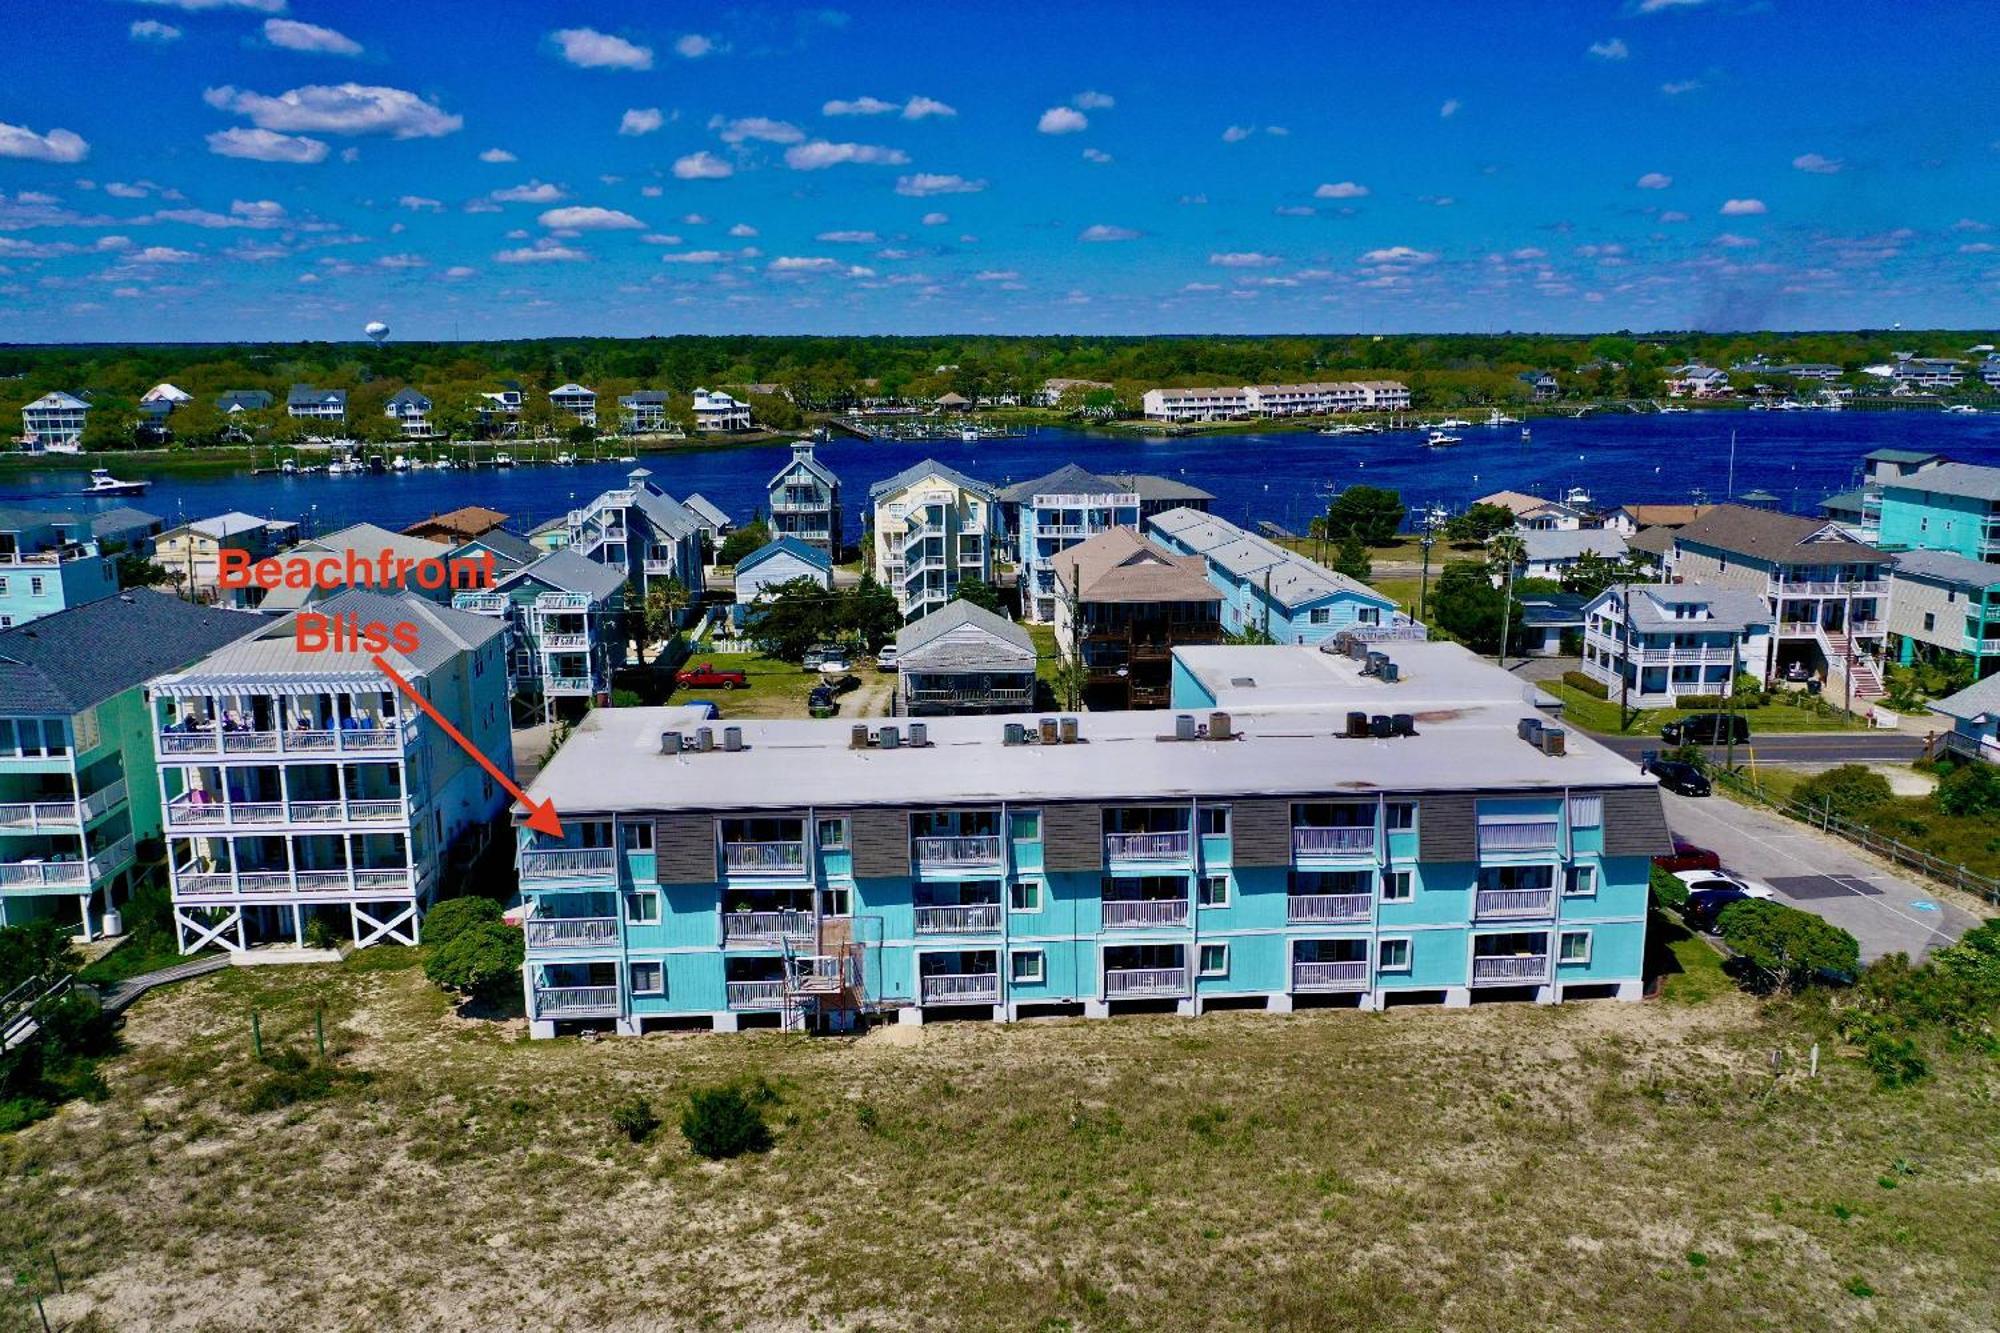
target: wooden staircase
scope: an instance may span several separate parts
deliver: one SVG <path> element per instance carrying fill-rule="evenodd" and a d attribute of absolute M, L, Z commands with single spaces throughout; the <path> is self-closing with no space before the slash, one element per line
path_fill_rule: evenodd
<path fill-rule="evenodd" d="M 1856 650 L 1852 637 L 1844 631 L 1822 631 L 1820 635 L 1822 648 L 1830 665 L 1845 675 L 1849 683 L 1852 702 L 1856 705 L 1864 705 L 1886 696 L 1886 686 L 1874 662 Z"/>

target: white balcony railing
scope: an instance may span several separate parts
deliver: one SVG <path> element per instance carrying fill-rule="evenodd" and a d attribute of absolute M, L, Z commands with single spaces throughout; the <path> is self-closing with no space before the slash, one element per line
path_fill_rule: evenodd
<path fill-rule="evenodd" d="M 1102 903 L 1103 926 L 1108 929 L 1124 929 L 1179 926 L 1188 923 L 1191 903 L 1185 898 L 1171 899 L 1107 900 Z"/>
<path fill-rule="evenodd" d="M 128 797 L 128 786 L 126 780 L 121 778 L 83 799 L 79 804 L 83 820 L 89 821 L 125 803 Z"/>
<path fill-rule="evenodd" d="M 814 931 L 813 916 L 809 911 L 789 910 L 728 912 L 723 915 L 723 936 L 725 945 L 775 945 L 786 939 L 810 938 Z"/>
<path fill-rule="evenodd" d="M 729 1009 L 756 1009 L 779 1008 L 784 1005 L 786 986 L 783 980 L 757 980 L 753 981 L 726 981 L 726 1002 Z"/>
<path fill-rule="evenodd" d="M 1473 957 L 1472 984 L 1515 984 L 1547 980 L 1549 960 L 1546 954 L 1537 955 Z"/>
<path fill-rule="evenodd" d="M 615 873 L 617 852 L 611 848 L 564 848 L 524 849 L 519 856 L 520 879 L 527 880 L 583 878 L 605 878 Z"/>
<path fill-rule="evenodd" d="M 84 821 L 79 802 L 72 801 L 38 801 L 31 802 L 0 804 L 0 828 L 21 831 L 56 829 L 74 833 Z"/>
<path fill-rule="evenodd" d="M 1189 855 L 1191 838 L 1188 831 L 1149 833 L 1115 833 L 1105 835 L 1105 852 L 1108 859 L 1124 861 L 1169 861 L 1185 859 Z"/>
<path fill-rule="evenodd" d="M 962 905 L 922 906 L 915 908 L 915 931 L 920 934 L 945 934 L 993 932 L 1000 929 L 1002 908 L 997 904 Z"/>
<path fill-rule="evenodd" d="M 1553 888 L 1542 889 L 1478 890 L 1475 897 L 1475 914 L 1480 917 L 1539 917 L 1551 915 L 1555 898 Z"/>
<path fill-rule="evenodd" d="M 1166 968 L 1110 969 L 1104 973 L 1104 992 L 1107 998 L 1121 998 L 1159 996 L 1179 996 L 1187 994 L 1189 977 L 1187 967 Z"/>
<path fill-rule="evenodd" d="M 550 675 L 543 677 L 544 690 L 550 694 L 573 695 L 587 695 L 594 692 L 593 680 L 588 676 Z"/>
<path fill-rule="evenodd" d="M 1365 893 L 1355 894 L 1338 894 L 1290 895 L 1287 900 L 1287 922 L 1292 923 L 1339 923 L 1364 922 L 1369 919 L 1372 895 Z"/>
<path fill-rule="evenodd" d="M 1002 844 L 999 835 L 969 835 L 965 836 L 921 836 L 913 840 L 915 856 L 920 865 L 954 867 L 999 865 L 1001 858 Z"/>
<path fill-rule="evenodd" d="M 615 917 L 545 918 L 531 916 L 525 923 L 525 942 L 529 948 L 593 947 L 616 943 L 619 937 L 619 923 Z"/>
<path fill-rule="evenodd" d="M 1369 963 L 1365 960 L 1342 961 L 1294 962 L 1292 966 L 1292 988 L 1296 991 L 1341 991 L 1366 989 L 1369 983 Z"/>
<path fill-rule="evenodd" d="M 541 647 L 547 651 L 587 651 L 590 646 L 590 636 L 586 633 L 544 631 L 540 637 Z"/>
<path fill-rule="evenodd" d="M 1371 826 L 1335 827 L 1302 827 L 1294 827 L 1292 834 L 1294 855 L 1331 855 L 1372 853 L 1375 845 L 1375 829 Z"/>
<path fill-rule="evenodd" d="M 1478 845 L 1481 852 L 1501 852 L 1547 850 L 1557 847 L 1558 824 L 1553 820 L 1545 821 L 1506 823 L 1481 823 L 1478 828 Z"/>
<path fill-rule="evenodd" d="M 384 725 L 367 728 L 322 729 L 291 729 L 283 731 L 161 730 L 155 734 L 156 751 L 162 755 L 214 754 L 243 755 L 268 755 L 319 754 L 341 752 L 379 752 L 399 749 L 416 724 L 411 720 L 388 719 Z"/>
<path fill-rule="evenodd" d="M 621 1012 L 619 987 L 615 986 L 598 986 L 536 988 L 534 992 L 534 1008 L 537 1018 L 599 1017 L 616 1016 Z"/>
<path fill-rule="evenodd" d="M 805 869 L 804 845 L 802 841 L 781 841 L 777 842 L 729 842 L 724 844 L 724 864 L 731 874 L 782 875 L 787 876 L 803 875 Z"/>
<path fill-rule="evenodd" d="M 933 975 L 921 978 L 921 994 L 924 1004 L 989 1003 L 997 1002 L 999 990 L 998 975 L 993 973 Z"/>

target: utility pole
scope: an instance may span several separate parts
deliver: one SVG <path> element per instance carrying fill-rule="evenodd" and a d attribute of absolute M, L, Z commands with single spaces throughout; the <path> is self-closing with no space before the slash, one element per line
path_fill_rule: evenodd
<path fill-rule="evenodd" d="M 1419 540 L 1420 549 L 1422 553 L 1422 569 L 1417 617 L 1420 622 L 1424 620 L 1427 607 L 1427 590 L 1430 555 L 1436 540 L 1436 532 L 1431 513 L 1427 513 Z"/>
<path fill-rule="evenodd" d="M 1071 577 L 1065 600 L 1072 638 L 1071 651 L 1071 678 L 1069 684 L 1069 711 L 1079 711 L 1082 707 L 1082 694 L 1084 683 L 1083 629 L 1080 612 L 1080 574 L 1077 562 L 1072 561 Z"/>
<path fill-rule="evenodd" d="M 1620 586 L 1618 637 L 1620 652 L 1619 662 L 1620 694 L 1619 726 L 1622 732 L 1630 723 L 1629 699 L 1632 673 L 1634 669 L 1631 639 L 1630 581 L 1629 573 Z"/>
<path fill-rule="evenodd" d="M 1740 668 L 1740 639 L 1736 633 L 1731 634 L 1731 659 L 1728 686 L 1725 696 L 1725 729 L 1726 733 L 1725 772 L 1734 773 L 1734 747 L 1735 743 L 1734 726 L 1737 681 Z"/>
<path fill-rule="evenodd" d="M 1506 666 L 1508 641 L 1511 624 L 1511 592 L 1517 552 L 1510 540 L 1503 548 L 1507 562 L 1503 591 L 1503 617 L 1499 644 L 1498 665 L 1504 670 Z"/>

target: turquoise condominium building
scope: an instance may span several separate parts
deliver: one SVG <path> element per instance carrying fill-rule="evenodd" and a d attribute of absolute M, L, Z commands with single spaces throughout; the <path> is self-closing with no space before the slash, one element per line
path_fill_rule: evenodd
<path fill-rule="evenodd" d="M 865 721 L 706 723 L 694 709 L 593 710 L 537 778 L 530 797 L 555 801 L 566 830 L 559 841 L 519 830 L 525 998 L 535 1036 L 606 1026 L 628 1034 L 664 1027 L 843 1030 L 863 1021 L 1252 1008 L 1640 997 L 1650 858 L 1669 844 L 1657 785 L 1628 761 L 1549 724 L 1514 679 L 1452 644 L 1401 642 L 1385 655 L 1298 647 L 1185 647 L 1175 654 L 1176 711 Z"/>

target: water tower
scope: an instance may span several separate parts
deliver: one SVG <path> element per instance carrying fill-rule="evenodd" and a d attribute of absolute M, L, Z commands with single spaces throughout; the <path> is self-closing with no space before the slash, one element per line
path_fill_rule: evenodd
<path fill-rule="evenodd" d="M 370 322 L 364 326 L 364 332 L 378 347 L 384 342 L 390 331 L 390 327 L 385 323 L 379 320 Z"/>

